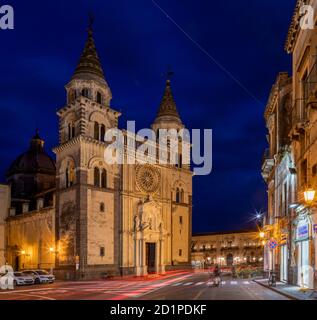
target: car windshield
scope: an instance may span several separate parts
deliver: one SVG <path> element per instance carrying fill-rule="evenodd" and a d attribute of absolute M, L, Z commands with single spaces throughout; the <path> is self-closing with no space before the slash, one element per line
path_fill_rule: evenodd
<path fill-rule="evenodd" d="M 47 271 L 43 270 L 37 270 L 36 272 L 40 275 L 48 275 L 49 273 Z"/>

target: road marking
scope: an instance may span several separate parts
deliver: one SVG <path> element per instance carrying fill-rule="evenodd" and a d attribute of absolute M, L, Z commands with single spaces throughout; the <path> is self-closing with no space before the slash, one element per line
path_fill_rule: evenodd
<path fill-rule="evenodd" d="M 206 282 L 199 282 L 194 285 L 197 286 L 198 286 Z"/>
<path fill-rule="evenodd" d="M 21 293 L 16 293 L 23 296 L 35 297 L 38 298 L 45 300 L 55 300 L 57 299 L 47 297 L 45 296 L 31 294 Z"/>
<path fill-rule="evenodd" d="M 250 282 L 248 281 L 243 281 L 243 284 L 250 284 Z"/>
<path fill-rule="evenodd" d="M 189 283 L 185 283 L 184 286 L 187 286 L 193 284 L 193 282 L 187 282 Z"/>
<path fill-rule="evenodd" d="M 226 284 L 226 281 L 222 281 L 221 284 L 224 285 Z"/>
<path fill-rule="evenodd" d="M 19 290 L 12 290 L 4 292 L 0 292 L 0 294 L 13 294 L 17 293 L 30 292 L 42 291 L 51 290 L 57 290 L 57 288 L 43 288 L 39 289 L 35 289 Z"/>
<path fill-rule="evenodd" d="M 198 300 L 201 295 L 204 291 L 205 290 L 200 290 L 197 295 L 192 299 L 194 300 Z"/>
<path fill-rule="evenodd" d="M 182 282 L 178 283 L 172 284 L 172 286 L 178 286 L 182 284 Z"/>
<path fill-rule="evenodd" d="M 230 284 L 235 285 L 237 285 L 237 281 L 231 281 Z"/>

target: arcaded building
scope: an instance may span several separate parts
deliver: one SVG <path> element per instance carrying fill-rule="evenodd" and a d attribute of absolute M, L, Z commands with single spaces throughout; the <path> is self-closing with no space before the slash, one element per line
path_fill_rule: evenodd
<path fill-rule="evenodd" d="M 59 126 L 58 131 L 59 143 L 53 150 L 56 156 L 56 160 L 51 159 L 45 151 L 43 140 L 37 132 L 31 140 L 29 149 L 14 161 L 7 174 L 7 184 L 0 187 L 0 263 L 6 261 L 16 269 L 39 268 L 54 269 L 54 273 L 61 278 L 72 279 L 83 279 L 96 278 L 107 274 L 126 274 L 145 275 L 150 272 L 163 273 L 168 269 L 190 264 L 192 204 L 192 173 L 188 164 L 183 164 L 180 149 L 177 164 L 153 164 L 137 162 L 133 164 L 110 164 L 105 161 L 105 150 L 109 144 L 105 139 L 105 132 L 109 129 L 118 127 L 118 120 L 121 113 L 111 106 L 112 93 L 104 75 L 94 42 L 92 29 L 89 27 L 87 40 L 78 64 L 70 81 L 65 87 L 67 95 L 65 106 L 58 109 Z M 148 124 L 155 132 L 163 128 L 180 130 L 184 127 L 173 97 L 170 80 L 167 80 L 164 94 L 153 122 Z M 125 157 L 133 147 L 125 136 L 124 152 Z"/>
<path fill-rule="evenodd" d="M 263 261 L 263 247 L 261 239 L 260 239 L 258 230 L 238 230 L 234 231 L 202 233 L 193 234 L 192 239 L 192 265 L 195 266 L 205 267 L 217 264 L 220 266 L 254 265 L 262 265 Z"/>

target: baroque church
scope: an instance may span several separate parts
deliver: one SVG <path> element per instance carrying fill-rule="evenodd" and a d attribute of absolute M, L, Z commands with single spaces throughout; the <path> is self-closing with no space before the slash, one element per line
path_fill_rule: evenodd
<path fill-rule="evenodd" d="M 7 171 L 6 184 L 0 184 L 0 266 L 7 262 L 16 270 L 40 268 L 50 270 L 60 279 L 95 279 L 107 275 L 122 275 L 131 274 L 142 276 L 151 273 L 163 273 L 167 270 L 190 265 L 192 206 L 192 173 L 189 165 L 179 162 L 175 164 L 107 164 L 103 156 L 108 144 L 104 138 L 107 129 L 118 127 L 119 112 L 110 106 L 112 94 L 104 76 L 103 70 L 95 47 L 92 28 L 89 27 L 87 40 L 75 71 L 69 83 L 65 86 L 67 95 L 66 105 L 58 110 L 57 115 L 59 119 L 59 144 L 53 150 L 56 156 L 56 161 L 50 158 L 45 151 L 43 140 L 38 132 L 32 137 L 28 150 L 18 157 Z M 156 116 L 151 126 L 155 132 L 159 129 L 172 129 L 181 130 L 184 126 L 178 113 L 172 93 L 170 80 L 167 80 L 164 94 Z M 129 144 L 125 140 L 125 153 L 130 148 Z"/>

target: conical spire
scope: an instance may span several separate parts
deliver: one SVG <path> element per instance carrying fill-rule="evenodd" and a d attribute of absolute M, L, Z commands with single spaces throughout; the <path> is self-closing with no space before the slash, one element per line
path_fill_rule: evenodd
<path fill-rule="evenodd" d="M 167 78 L 165 90 L 159 109 L 157 114 L 157 118 L 164 117 L 162 116 L 174 117 L 178 118 L 180 121 L 180 117 L 179 114 L 177 110 L 176 104 L 174 100 L 171 88 L 171 81 Z"/>
<path fill-rule="evenodd" d="M 83 51 L 78 64 L 73 75 L 72 79 L 77 78 L 82 78 L 83 76 L 87 77 L 87 75 L 94 75 L 104 80 L 104 76 L 103 71 L 97 52 L 94 41 L 93 34 L 93 29 L 92 27 L 93 21 L 91 17 L 90 20 L 88 30 L 88 37 Z"/>

